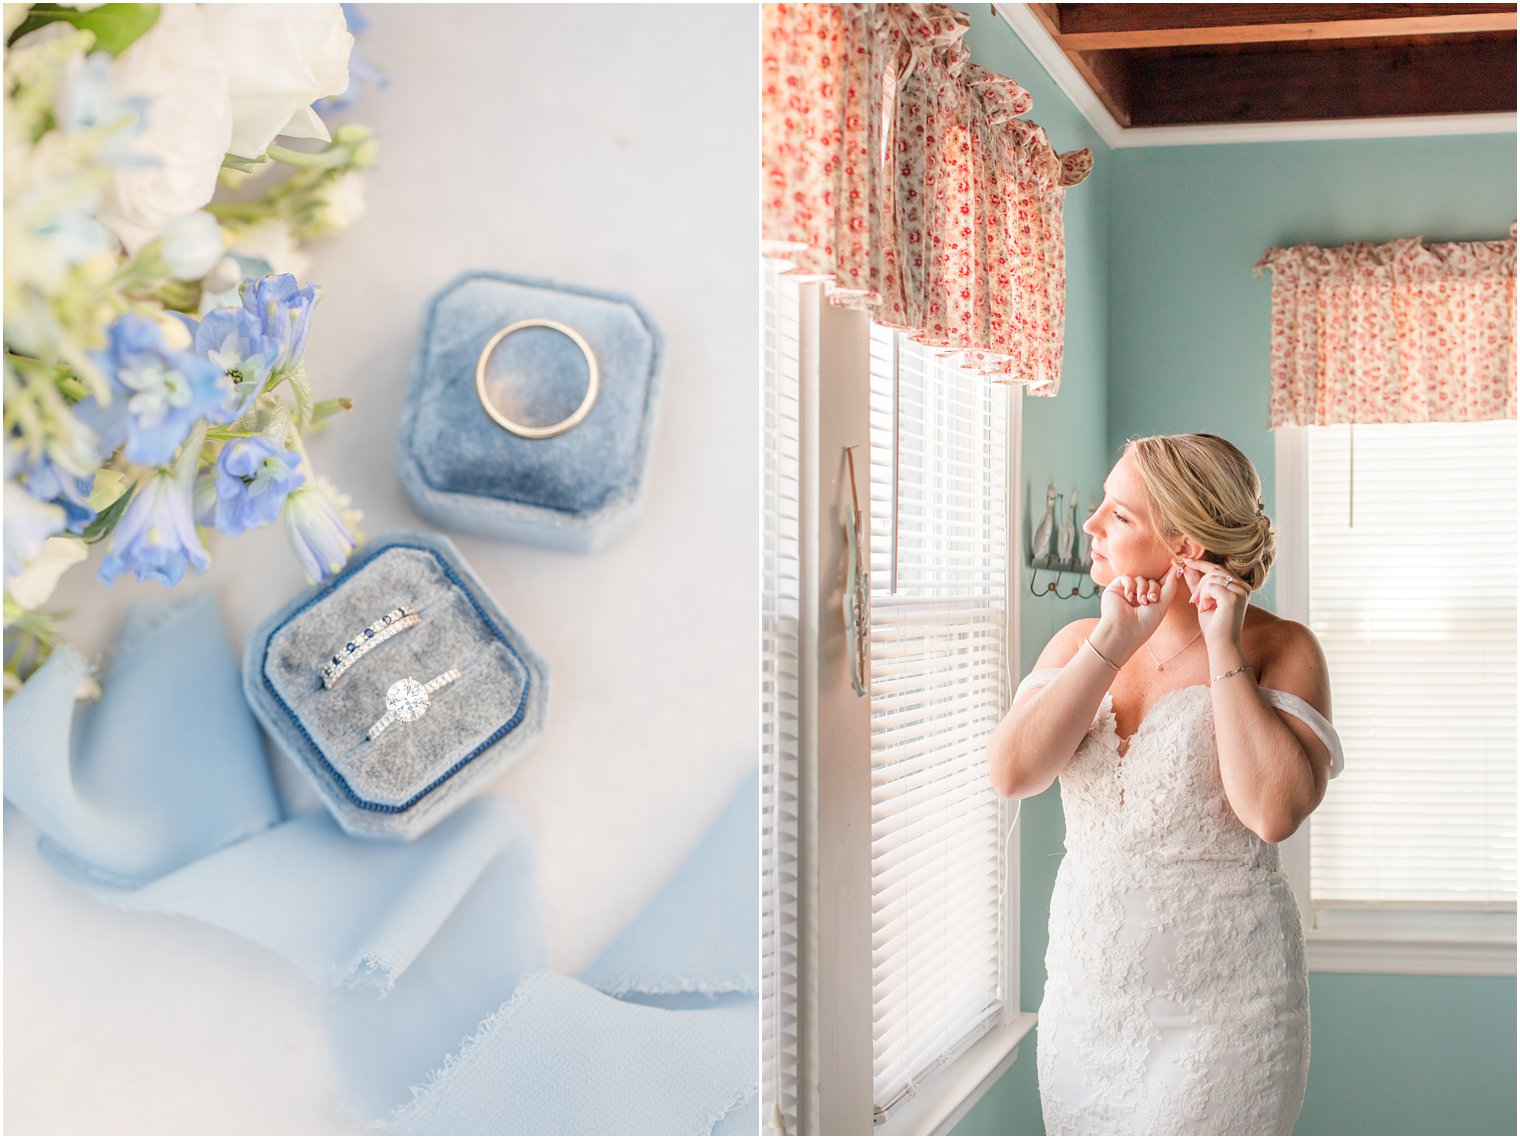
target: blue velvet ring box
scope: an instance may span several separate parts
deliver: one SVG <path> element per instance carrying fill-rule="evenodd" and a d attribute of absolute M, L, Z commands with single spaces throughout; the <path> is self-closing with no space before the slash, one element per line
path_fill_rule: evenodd
<path fill-rule="evenodd" d="M 437 524 L 490 537 L 578 552 L 596 551 L 627 530 L 638 513 L 660 393 L 664 339 L 645 310 L 627 295 L 488 271 L 462 273 L 435 294 L 428 306 L 413 364 L 398 442 L 400 477 L 418 510 Z M 584 420 L 550 438 L 523 438 L 497 424 L 484 409 L 477 391 L 476 364 L 493 335 L 510 324 L 527 319 L 551 319 L 576 330 L 590 346 L 600 369 L 600 391 Z M 559 422 L 576 410 L 588 388 L 588 366 L 582 350 L 565 334 L 548 328 L 530 328 L 506 336 L 487 357 L 486 384 L 493 403 L 513 421 L 537 427 Z"/>
<path fill-rule="evenodd" d="M 396 530 L 361 548 L 337 577 L 296 597 L 253 632 L 244 654 L 243 680 L 246 697 L 266 731 L 312 780 L 326 806 L 350 834 L 382 839 L 411 839 L 426 831 L 515 762 L 541 732 L 547 710 L 549 678 L 543 661 L 509 621 L 450 541 L 440 536 Z M 399 605 L 410 605 L 422 615 L 419 623 L 384 640 L 360 658 L 331 690 L 322 684 L 321 666 L 376 620 Z M 389 686 L 409 675 L 424 684 L 455 667 L 462 675 L 431 694 L 428 710 L 415 720 L 393 722 L 371 741 L 366 733 L 386 712 Z"/>

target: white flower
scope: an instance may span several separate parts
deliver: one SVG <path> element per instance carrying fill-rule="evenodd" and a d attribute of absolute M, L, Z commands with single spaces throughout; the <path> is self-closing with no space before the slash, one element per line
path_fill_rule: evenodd
<path fill-rule="evenodd" d="M 200 209 L 212 198 L 220 165 L 232 139 L 233 121 L 227 67 L 206 36 L 201 8 L 192 4 L 164 4 L 152 28 L 132 44 L 115 60 L 111 96 L 116 100 L 139 96 L 147 100 L 145 130 L 134 139 L 133 152 L 157 159 L 155 165 L 116 165 L 99 217 L 133 253 L 160 233 L 166 221 Z"/>
<path fill-rule="evenodd" d="M 318 475 L 314 481 L 337 507 L 344 522 L 362 542 L 363 536 L 359 526 L 365 516 L 363 511 L 353 507 L 351 496 L 341 491 L 324 476 Z"/>
<path fill-rule="evenodd" d="M 127 491 L 127 480 L 125 474 L 108 468 L 101 468 L 95 472 L 94 480 L 88 498 L 89 507 L 98 513 L 103 511 L 115 502 Z"/>
<path fill-rule="evenodd" d="M 287 223 L 280 219 L 271 218 L 235 231 L 228 244 L 227 253 L 264 262 L 272 273 L 290 272 L 300 281 L 306 281 L 311 259 L 301 251 L 298 242 Z"/>
<path fill-rule="evenodd" d="M 109 138 L 87 129 L 99 126 L 99 116 L 131 123 L 132 109 L 107 104 L 104 94 L 109 81 L 109 59 L 102 53 L 86 54 L 91 36 L 58 20 L 31 31 L 6 50 L 6 81 L 51 96 L 54 127 L 32 137 L 44 124 L 47 105 L 7 95 L 4 122 L 4 246 L 6 257 L 6 336 L 8 346 L 27 350 L 12 339 L 13 330 L 29 322 L 20 310 L 40 302 L 28 298 L 53 298 L 69 287 L 68 270 L 100 254 L 114 255 L 117 240 L 96 219 L 102 187 L 100 154 L 111 153 L 126 129 Z"/>
<path fill-rule="evenodd" d="M 54 535 L 44 542 L 39 553 L 27 563 L 21 571 L 10 578 L 7 584 L 7 591 L 15 602 L 27 610 L 38 610 L 53 593 L 61 576 L 70 566 L 85 560 L 89 549 L 84 539 Z"/>
<path fill-rule="evenodd" d="M 224 246 L 220 226 L 212 215 L 203 210 L 169 221 L 163 232 L 161 253 L 170 276 L 178 280 L 197 281 L 207 274 L 222 258 Z"/>
<path fill-rule="evenodd" d="M 26 3 L 5 3 L 3 7 L 3 35 L 7 40 L 26 18 L 29 13 L 31 5 Z"/>
<path fill-rule="evenodd" d="M 193 337 L 184 323 L 168 311 L 158 311 L 151 314 L 150 318 L 157 327 L 167 347 L 176 352 L 189 352 L 193 345 Z"/>
<path fill-rule="evenodd" d="M 66 528 L 65 511 L 58 504 L 40 502 L 25 490 L 14 478 L 6 477 L 4 484 L 4 567 L 8 583 L 40 554 L 49 538 Z M 15 463 L 15 451 L 8 449 L 7 477 Z"/>
<path fill-rule="evenodd" d="M 366 208 L 364 175 L 356 171 L 351 171 L 337 178 L 327 189 L 311 224 L 312 235 L 326 235 L 345 228 L 363 216 Z"/>
<path fill-rule="evenodd" d="M 219 293 L 235 288 L 242 280 L 241 268 L 233 256 L 222 256 L 205 276 L 202 283 L 204 292 Z"/>
<path fill-rule="evenodd" d="M 132 253 L 160 233 L 167 220 L 198 210 L 211 200 L 225 153 L 257 158 L 280 135 L 327 140 L 330 134 L 310 106 L 315 100 L 346 90 L 352 42 L 340 4 L 161 4 L 157 21 L 115 61 L 111 90 L 113 101 L 139 95 L 147 100 L 145 131 L 136 137 L 133 152 L 159 160 L 155 166 L 118 165 L 100 216 Z"/>
<path fill-rule="evenodd" d="M 311 107 L 317 99 L 342 93 L 349 86 L 348 63 L 353 43 L 340 4 L 232 4 L 201 5 L 206 34 L 228 72 L 234 124 L 230 147 L 232 153 L 251 158 L 263 153 L 276 136 L 329 140 L 329 132 Z"/>

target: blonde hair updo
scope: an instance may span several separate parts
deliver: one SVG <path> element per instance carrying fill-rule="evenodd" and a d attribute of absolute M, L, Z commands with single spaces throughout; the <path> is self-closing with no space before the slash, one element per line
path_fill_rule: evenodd
<path fill-rule="evenodd" d="M 1266 582 L 1276 556 L 1276 533 L 1261 507 L 1261 481 L 1253 464 L 1235 445 L 1211 433 L 1140 437 L 1129 440 L 1124 448 L 1134 463 L 1147 490 L 1154 528 L 1167 544 L 1184 535 L 1205 546 L 1205 559 L 1215 562 L 1256 591 Z"/>

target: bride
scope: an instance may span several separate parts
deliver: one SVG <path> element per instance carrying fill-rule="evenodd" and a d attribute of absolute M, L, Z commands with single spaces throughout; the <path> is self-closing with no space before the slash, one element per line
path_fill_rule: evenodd
<path fill-rule="evenodd" d="M 1105 499 L 1082 529 L 1092 536 L 1092 577 L 1102 588 L 1099 617 L 1074 621 L 1052 637 L 988 745 L 992 784 L 1002 797 L 1036 796 L 1059 777 L 1067 838 L 1051 901 L 1046 988 L 1038 1013 L 1037 1074 L 1047 1134 L 1290 1134 L 1303 1103 L 1310 1049 L 1307 968 L 1299 910 L 1276 849 L 1319 804 L 1344 762 L 1330 715 L 1330 688 L 1323 651 L 1309 628 L 1248 603 L 1276 557 L 1274 534 L 1260 504 L 1260 477 L 1244 454 L 1218 435 L 1192 434 L 1131 439 L 1105 482 Z"/>

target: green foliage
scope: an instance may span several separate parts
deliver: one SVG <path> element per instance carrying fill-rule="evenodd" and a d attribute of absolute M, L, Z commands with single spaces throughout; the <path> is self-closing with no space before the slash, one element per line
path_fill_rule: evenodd
<path fill-rule="evenodd" d="M 223 168 L 235 170 L 244 173 L 252 173 L 255 168 L 268 162 L 267 154 L 251 158 L 233 154 L 229 152 L 224 157 L 222 163 Z"/>
<path fill-rule="evenodd" d="M 55 4 L 35 4 L 10 38 L 9 43 L 33 30 L 52 22 L 63 21 L 94 34 L 96 49 L 117 56 L 150 29 L 158 18 L 160 5 L 155 4 L 110 3 L 82 11 L 71 6 Z"/>
<path fill-rule="evenodd" d="M 108 536 L 135 493 L 138 484 L 134 483 L 131 487 L 90 522 L 81 535 L 86 542 L 92 543 L 97 542 Z"/>

